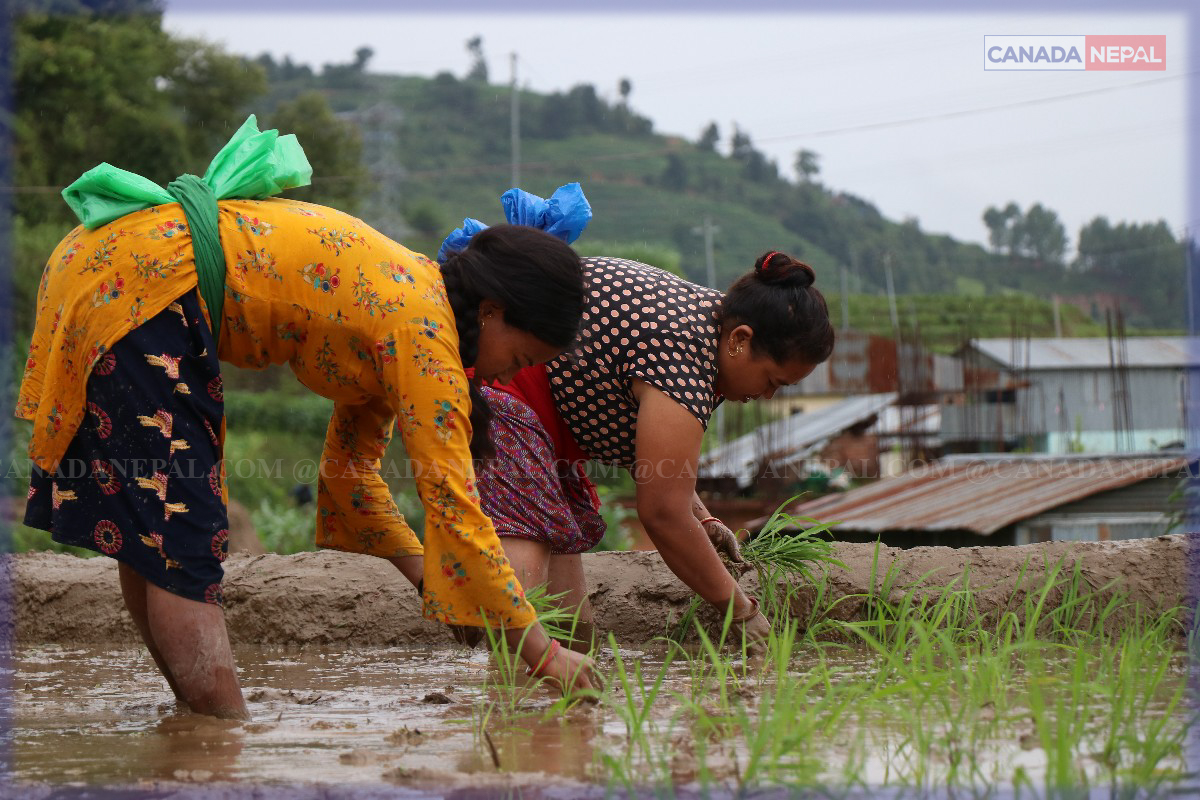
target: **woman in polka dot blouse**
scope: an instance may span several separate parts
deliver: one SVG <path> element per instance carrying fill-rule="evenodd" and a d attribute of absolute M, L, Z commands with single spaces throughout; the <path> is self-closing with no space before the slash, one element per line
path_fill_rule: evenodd
<path fill-rule="evenodd" d="M 497 454 L 478 476 L 484 506 L 523 585 L 547 583 L 550 594 L 566 592 L 565 604 L 580 611 L 584 647 L 592 635 L 592 620 L 579 553 L 594 545 L 605 532 L 595 495 L 580 466 L 589 459 L 628 468 L 637 483 L 637 515 L 669 568 L 699 596 L 723 612 L 732 604 L 733 616 L 753 648 L 762 646 L 770 625 L 719 560 L 718 548 L 739 561 L 735 535 L 706 509 L 695 492 L 701 441 L 713 409 L 724 399 L 740 402 L 772 397 L 778 388 L 799 382 L 831 354 L 835 338 L 823 295 L 813 286 L 814 270 L 785 254 L 770 251 L 725 294 L 692 284 L 647 264 L 612 258 L 583 258 L 588 297 L 579 340 L 568 352 L 547 364 L 522 369 L 510 384 L 483 389 L 492 412 L 491 431 Z"/>

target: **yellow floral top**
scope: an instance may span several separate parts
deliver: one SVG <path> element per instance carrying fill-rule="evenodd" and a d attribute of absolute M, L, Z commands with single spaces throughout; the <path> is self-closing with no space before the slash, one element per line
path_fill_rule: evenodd
<path fill-rule="evenodd" d="M 318 546 L 381 556 L 425 555 L 424 616 L 447 623 L 525 627 L 535 619 L 490 522 L 480 509 L 470 454 L 469 400 L 455 325 L 437 265 L 376 232 L 361 221 L 330 208 L 277 198 L 220 201 L 220 235 L 228 268 L 218 357 L 239 367 L 258 368 L 287 361 L 302 384 L 335 402 L 318 480 Z M 34 423 L 29 456 L 42 469 L 52 472 L 84 418 L 86 380 L 93 365 L 120 338 L 197 285 L 189 231 L 179 205 L 170 203 L 128 215 L 90 232 L 78 226 L 60 244 L 48 261 L 38 293 L 37 321 L 15 415 Z M 426 513 L 424 548 L 398 510 L 379 471 L 380 461 L 397 420 Z"/>

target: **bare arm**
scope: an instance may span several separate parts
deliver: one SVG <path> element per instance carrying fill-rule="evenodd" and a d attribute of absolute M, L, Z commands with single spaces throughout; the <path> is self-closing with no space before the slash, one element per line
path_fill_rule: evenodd
<path fill-rule="evenodd" d="M 701 424 L 689 411 L 660 391 L 640 381 L 634 381 L 634 393 L 639 402 L 634 479 L 637 485 L 637 510 L 639 518 L 664 561 L 674 574 L 706 601 L 723 610 L 733 598 L 735 616 L 741 616 L 752 610 L 752 604 L 723 565 L 694 512 L 704 507 L 695 493 L 696 473 L 703 430 Z"/>

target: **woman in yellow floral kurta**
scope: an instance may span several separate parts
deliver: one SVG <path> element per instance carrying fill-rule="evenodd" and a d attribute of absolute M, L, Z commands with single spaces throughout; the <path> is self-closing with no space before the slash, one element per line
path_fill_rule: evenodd
<path fill-rule="evenodd" d="M 282 199 L 220 201 L 218 226 L 228 271 L 218 350 L 219 360 L 252 369 L 287 361 L 302 384 L 336 402 L 320 467 L 318 545 L 378 555 L 402 566 L 405 558 L 424 555 L 424 614 L 449 624 L 530 629 L 525 660 L 537 663 L 548 644 L 502 550 L 489 519 L 480 511 L 470 451 L 472 402 L 460 350 L 459 330 L 467 329 L 480 378 L 508 376 L 518 368 L 553 356 L 571 340 L 583 302 L 578 258 L 563 242 L 531 229 L 501 226 L 466 254 L 456 273 L 487 272 L 490 281 L 509 280 L 523 287 L 536 283 L 539 291 L 511 298 L 477 296 L 458 320 L 438 266 L 336 209 Z M 127 215 L 95 230 L 74 229 L 51 255 L 39 289 L 37 322 L 16 415 L 35 423 L 29 453 L 39 469 L 53 475 L 81 426 L 98 422 L 88 412 L 88 379 L 123 337 L 193 293 L 197 280 L 188 225 L 178 205 L 168 204 Z M 424 548 L 399 514 L 378 469 L 396 417 L 426 510 Z M 547 341 L 507 323 L 520 311 L 527 320 L 546 313 L 546 298 L 559 315 L 573 315 L 566 341 Z M 580 665 L 557 654 L 546 672 L 566 674 Z M 153 540 L 170 567 L 170 530 Z M 185 521 L 194 512 L 177 503 L 165 516 Z M 68 506 L 55 474 L 54 510 Z M 172 483 L 164 477 L 156 488 L 168 507 Z M 495 269 L 504 259 L 522 274 Z M 562 279 L 563 259 L 575 272 Z M 545 271 L 556 269 L 560 276 L 547 281 Z M 96 540 L 111 546 L 111 533 Z M 514 308 L 517 301 L 537 308 Z M 171 356 L 161 366 L 171 372 Z"/>

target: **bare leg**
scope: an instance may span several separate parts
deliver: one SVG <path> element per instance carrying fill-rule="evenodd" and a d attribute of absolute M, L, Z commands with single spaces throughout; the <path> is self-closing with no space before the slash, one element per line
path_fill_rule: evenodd
<path fill-rule="evenodd" d="M 521 586 L 527 590 L 547 582 L 551 554 L 549 546 L 541 542 L 510 536 L 500 536 L 500 542 Z"/>
<path fill-rule="evenodd" d="M 562 606 L 572 613 L 578 610 L 578 621 L 575 628 L 574 637 L 575 641 L 569 644 L 572 649 L 586 653 L 594 646 L 596 633 L 593 614 L 588 595 L 580 554 L 551 555 L 549 560 L 548 579 L 548 593 L 553 594 L 566 593 L 561 602 Z"/>
<path fill-rule="evenodd" d="M 224 718 L 245 718 L 249 716 L 241 692 L 225 625 L 223 610 L 218 606 L 186 599 L 147 582 L 145 598 L 149 631 L 169 671 L 174 677 L 184 700 L 194 712 Z"/>
<path fill-rule="evenodd" d="M 579 616 L 573 635 L 574 641 L 568 643 L 572 649 L 585 653 L 591 650 L 595 634 L 594 618 L 587 593 L 581 559 L 578 554 L 562 555 L 551 555 L 549 546 L 543 543 L 515 537 L 501 537 L 501 542 L 522 586 L 527 589 L 547 583 L 547 593 L 552 595 L 566 593 L 558 603 L 572 614 L 578 609 Z"/>
<path fill-rule="evenodd" d="M 177 701 L 185 703 L 184 696 L 151 636 L 146 607 L 146 590 L 147 584 L 144 578 L 131 567 L 122 562 L 118 562 L 119 577 L 121 589 L 125 604 L 150 654 L 171 688 Z"/>
<path fill-rule="evenodd" d="M 415 555 L 411 556 L 399 556 L 386 559 L 391 562 L 413 586 L 417 586 L 422 579 L 424 559 L 422 555 Z"/>

